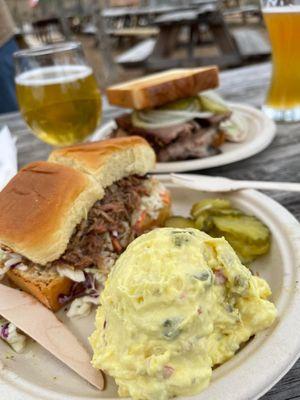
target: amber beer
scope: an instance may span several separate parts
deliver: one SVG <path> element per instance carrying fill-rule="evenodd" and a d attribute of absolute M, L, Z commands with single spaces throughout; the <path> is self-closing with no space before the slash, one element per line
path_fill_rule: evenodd
<path fill-rule="evenodd" d="M 91 69 L 87 66 L 83 65 L 66 65 L 62 66 L 53 66 L 37 68 L 20 74 L 16 79 L 16 86 L 18 99 L 21 112 L 28 125 L 32 128 L 33 132 L 42 140 L 53 145 L 67 145 L 82 141 L 95 130 L 101 113 L 101 99 L 99 90 Z"/>
<path fill-rule="evenodd" d="M 282 7 L 270 7 L 263 10 L 264 14 L 264 18 L 267 26 L 272 47 L 273 61 L 273 71 L 272 80 L 267 99 L 267 105 L 274 109 L 287 110 L 294 110 L 300 107 L 300 6 L 284 6 Z"/>

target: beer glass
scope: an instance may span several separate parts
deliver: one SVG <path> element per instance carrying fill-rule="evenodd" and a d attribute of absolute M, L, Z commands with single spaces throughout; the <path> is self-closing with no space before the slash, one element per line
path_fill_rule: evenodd
<path fill-rule="evenodd" d="M 19 51 L 14 54 L 16 69 L 16 86 L 17 96 L 21 113 L 26 122 L 38 138 L 47 143 L 58 146 L 70 145 L 82 141 L 94 132 L 101 114 L 101 99 L 99 90 L 91 68 L 86 63 L 80 43 L 72 42 L 45 46 L 39 48 Z"/>
<path fill-rule="evenodd" d="M 277 121 L 300 121 L 300 0 L 261 0 L 264 18 L 269 34 L 272 50 L 273 69 L 271 82 L 267 96 L 266 103 L 263 108 L 267 115 Z"/>

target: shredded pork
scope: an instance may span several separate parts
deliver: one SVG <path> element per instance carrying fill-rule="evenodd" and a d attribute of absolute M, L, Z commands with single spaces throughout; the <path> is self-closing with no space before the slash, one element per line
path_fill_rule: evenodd
<path fill-rule="evenodd" d="M 0 248 L 0 280 L 10 268 L 33 270 L 40 274 L 46 271 L 65 276 L 74 281 L 70 293 L 66 295 L 59 295 L 59 302 L 64 305 L 73 299 L 84 298 L 84 302 L 94 304 L 98 301 L 99 293 L 107 276 L 120 253 L 124 251 L 131 241 L 141 234 L 140 225 L 143 215 L 149 215 L 152 219 L 157 218 L 159 212 L 163 206 L 164 201 L 165 189 L 157 180 L 135 175 L 122 179 L 106 188 L 104 197 L 93 205 L 88 214 L 87 218 L 77 225 L 66 250 L 59 259 L 44 266 L 36 264 L 22 256 L 14 253 L 8 248 Z M 82 302 L 77 301 L 70 314 L 75 314 L 75 309 L 82 314 L 87 312 L 87 305 L 83 306 Z"/>
<path fill-rule="evenodd" d="M 149 194 L 144 184 L 146 178 L 137 176 L 130 176 L 119 181 L 107 188 L 103 199 L 96 202 L 89 212 L 87 219 L 82 221 L 77 227 L 71 238 L 65 253 L 54 263 L 61 264 L 68 264 L 75 268 L 82 269 L 101 266 L 104 264 L 102 251 L 107 247 L 107 242 L 112 245 L 114 251 L 119 255 L 138 234 L 131 226 L 132 216 L 135 210 L 139 208 L 141 203 L 141 197 Z"/>

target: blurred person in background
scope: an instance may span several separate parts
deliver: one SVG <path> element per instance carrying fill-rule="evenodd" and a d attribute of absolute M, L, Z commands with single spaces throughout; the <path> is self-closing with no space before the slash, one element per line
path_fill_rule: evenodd
<path fill-rule="evenodd" d="M 18 110 L 18 106 L 16 96 L 14 78 L 14 71 L 13 54 L 18 48 L 17 44 L 14 38 L 15 32 L 15 25 L 7 5 L 4 0 L 0 0 L 0 113 L 10 112 Z"/>

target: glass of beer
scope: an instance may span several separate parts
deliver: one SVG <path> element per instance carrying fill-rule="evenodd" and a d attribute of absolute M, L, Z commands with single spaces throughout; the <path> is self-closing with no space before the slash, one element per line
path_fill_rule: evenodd
<path fill-rule="evenodd" d="M 47 143 L 57 146 L 71 145 L 84 140 L 96 130 L 101 114 L 101 98 L 97 83 L 91 68 L 86 63 L 80 43 L 73 42 L 61 43 L 63 44 L 50 45 L 39 48 L 19 51 L 14 54 L 16 69 L 16 89 L 20 110 L 26 122 L 38 138 Z"/>
<path fill-rule="evenodd" d="M 300 0 L 262 0 L 262 6 L 264 18 L 269 34 L 272 50 L 273 69 L 271 82 L 266 101 L 266 103 L 263 108 L 267 115 L 277 121 L 300 121 Z"/>

